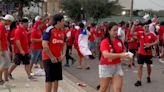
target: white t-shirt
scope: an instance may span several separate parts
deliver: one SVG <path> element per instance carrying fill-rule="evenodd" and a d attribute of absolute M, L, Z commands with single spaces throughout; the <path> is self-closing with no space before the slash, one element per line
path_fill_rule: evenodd
<path fill-rule="evenodd" d="M 125 42 L 125 30 L 120 27 L 119 26 L 118 33 L 117 34 L 118 38 L 122 40 L 122 42 Z"/>

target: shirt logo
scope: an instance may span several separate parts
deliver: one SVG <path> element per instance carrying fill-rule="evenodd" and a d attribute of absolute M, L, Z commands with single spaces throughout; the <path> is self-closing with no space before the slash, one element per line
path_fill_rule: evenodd
<path fill-rule="evenodd" d="M 110 52 L 113 52 L 113 49 L 110 49 Z"/>
<path fill-rule="evenodd" d="M 122 47 L 122 46 L 121 42 L 119 42 L 116 44 L 120 47 Z"/>
<path fill-rule="evenodd" d="M 148 36 L 148 39 L 151 39 L 151 36 Z"/>
<path fill-rule="evenodd" d="M 53 44 L 60 43 L 64 43 L 64 41 L 62 40 L 53 39 L 52 42 Z"/>

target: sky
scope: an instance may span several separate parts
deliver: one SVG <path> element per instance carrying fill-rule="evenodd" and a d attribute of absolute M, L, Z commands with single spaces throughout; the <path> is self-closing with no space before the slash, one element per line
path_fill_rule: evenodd
<path fill-rule="evenodd" d="M 134 9 L 147 9 L 158 10 L 156 11 L 160 10 L 164 10 L 164 0 L 134 0 Z M 130 9 L 131 0 L 119 0 L 120 3 L 127 8 Z"/>
<path fill-rule="evenodd" d="M 164 0 L 134 0 L 134 9 L 146 9 L 159 10 L 164 10 Z"/>

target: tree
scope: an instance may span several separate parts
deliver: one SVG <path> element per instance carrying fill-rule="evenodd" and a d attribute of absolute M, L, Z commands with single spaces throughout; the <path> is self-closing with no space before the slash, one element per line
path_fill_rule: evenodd
<path fill-rule="evenodd" d="M 8 4 L 12 2 L 16 3 L 15 4 L 15 6 L 18 10 L 18 19 L 22 18 L 23 14 L 23 7 L 29 7 L 34 5 L 35 2 L 35 4 L 42 1 L 43 0 L 41 0 L 2 0 L 2 2 L 6 2 L 4 3 Z"/>
<path fill-rule="evenodd" d="M 73 19 L 77 20 L 76 21 L 80 20 L 81 16 L 81 6 L 82 8 L 81 3 L 80 1 L 82 0 L 63 0 L 62 3 L 62 7 L 66 14 Z"/>
<path fill-rule="evenodd" d="M 62 7 L 70 17 L 74 19 L 75 18 L 79 18 L 75 20 L 79 20 L 80 17 L 79 16 L 84 13 L 85 17 L 89 18 L 93 18 L 94 20 L 98 20 L 99 18 L 103 18 L 107 17 L 111 15 L 115 15 L 121 12 L 123 7 L 118 4 L 118 3 L 114 1 L 104 0 L 63 0 L 62 5 L 64 7 Z"/>

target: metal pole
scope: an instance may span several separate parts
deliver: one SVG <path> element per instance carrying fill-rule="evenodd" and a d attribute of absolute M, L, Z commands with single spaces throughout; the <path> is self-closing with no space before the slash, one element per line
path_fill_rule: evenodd
<path fill-rule="evenodd" d="M 130 21 L 132 21 L 133 14 L 133 10 L 134 0 L 131 0 L 131 4 L 130 13 Z"/>

